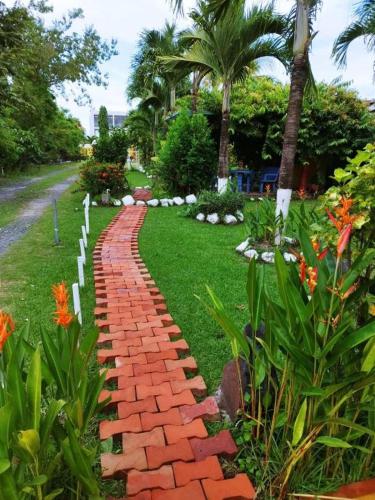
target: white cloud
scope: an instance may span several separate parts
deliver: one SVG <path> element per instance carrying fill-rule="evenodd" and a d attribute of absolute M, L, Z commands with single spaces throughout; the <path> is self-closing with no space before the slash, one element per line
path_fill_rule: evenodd
<path fill-rule="evenodd" d="M 95 108 L 103 104 L 109 108 L 128 109 L 125 93 L 126 84 L 129 76 L 131 58 L 136 48 L 138 36 L 143 29 L 161 28 L 167 18 L 173 20 L 173 15 L 168 0 L 49 0 L 55 10 L 55 15 L 58 16 L 70 9 L 80 7 L 84 10 L 85 19 L 77 23 L 77 30 L 87 25 L 94 25 L 103 38 L 116 38 L 119 43 L 119 54 L 103 66 L 103 71 L 109 73 L 109 89 L 90 87 L 90 94 Z M 357 0 L 324 0 L 322 10 L 318 15 L 316 26 L 318 33 L 313 43 L 311 59 L 314 73 L 317 80 L 331 81 L 341 74 L 345 81 L 351 81 L 362 97 L 375 97 L 374 87 L 372 78 L 373 56 L 368 54 L 362 41 L 355 42 L 349 50 L 347 69 L 338 69 L 330 57 L 334 40 L 353 18 L 353 10 Z M 88 126 L 89 107 L 77 107 L 71 99 L 68 103 L 59 98 L 59 103 L 70 109 L 73 114 L 81 119 L 83 125 Z M 285 73 L 278 63 L 267 63 L 264 68 L 265 73 L 274 75 L 286 81 Z M 276 4 L 280 11 L 287 12 L 293 4 L 294 0 L 277 0 Z M 195 0 L 185 0 L 185 10 L 188 11 L 195 4 Z M 177 19 L 181 27 L 186 26 L 187 20 Z M 6 0 L 8 4 L 13 2 Z M 248 3 L 256 2 L 252 0 Z"/>

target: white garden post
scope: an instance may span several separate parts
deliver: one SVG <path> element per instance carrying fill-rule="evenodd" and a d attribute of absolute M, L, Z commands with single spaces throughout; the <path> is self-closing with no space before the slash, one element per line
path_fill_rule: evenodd
<path fill-rule="evenodd" d="M 85 212 L 85 223 L 86 233 L 88 236 L 89 232 L 89 208 L 87 204 L 85 207 L 84 214 Z"/>
<path fill-rule="evenodd" d="M 84 244 L 83 239 L 79 239 L 80 250 L 81 252 L 81 256 L 83 259 L 83 263 L 86 264 L 86 257 L 85 248 Z"/>
<path fill-rule="evenodd" d="M 84 276 L 84 260 L 82 256 L 78 256 L 77 258 L 78 270 L 79 283 L 80 287 L 84 287 L 85 283 Z"/>
<path fill-rule="evenodd" d="M 288 213 L 292 195 L 292 189 L 277 189 L 276 210 L 276 218 L 282 215 L 284 221 L 286 220 Z M 279 229 L 277 229 L 275 237 L 275 245 L 281 245 L 281 239 L 282 235 Z"/>
<path fill-rule="evenodd" d="M 81 326 L 82 324 L 82 317 L 80 301 L 79 288 L 79 286 L 77 282 L 72 285 L 73 299 L 74 313 L 77 317 L 80 324 Z"/>
<path fill-rule="evenodd" d="M 88 245 L 86 229 L 85 225 L 82 225 L 81 227 L 82 233 L 82 237 L 84 244 L 84 245 L 86 249 Z"/>

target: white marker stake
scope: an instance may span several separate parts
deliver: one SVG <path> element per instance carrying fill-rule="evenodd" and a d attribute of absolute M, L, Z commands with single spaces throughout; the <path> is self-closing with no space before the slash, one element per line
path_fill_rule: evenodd
<path fill-rule="evenodd" d="M 84 245 L 86 249 L 88 245 L 87 238 L 86 229 L 84 225 L 81 226 L 82 233 L 82 237 L 84 244 Z"/>
<path fill-rule="evenodd" d="M 87 236 L 89 233 L 89 208 L 86 204 L 85 209 L 85 224 Z"/>
<path fill-rule="evenodd" d="M 78 269 L 79 283 L 80 287 L 84 287 L 85 283 L 84 276 L 84 263 L 83 258 L 82 256 L 78 256 L 77 259 Z"/>
<path fill-rule="evenodd" d="M 81 252 L 81 256 L 83 259 L 83 263 L 86 264 L 86 260 L 85 249 L 83 239 L 79 239 L 80 250 Z"/>
<path fill-rule="evenodd" d="M 72 285 L 73 298 L 74 312 L 75 314 L 78 318 L 79 323 L 82 325 L 82 316 L 80 302 L 79 290 L 79 286 L 77 282 Z"/>

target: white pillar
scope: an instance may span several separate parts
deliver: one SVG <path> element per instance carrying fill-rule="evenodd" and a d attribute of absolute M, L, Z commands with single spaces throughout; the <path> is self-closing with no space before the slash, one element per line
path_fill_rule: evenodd
<path fill-rule="evenodd" d="M 77 317 L 80 324 L 82 325 L 82 317 L 80 301 L 79 288 L 79 287 L 78 283 L 74 283 L 72 286 L 73 297 L 74 313 Z"/>
<path fill-rule="evenodd" d="M 85 283 L 84 276 L 84 261 L 82 256 L 78 256 L 77 258 L 78 270 L 79 283 L 80 287 L 84 287 Z"/>
<path fill-rule="evenodd" d="M 222 178 L 218 177 L 218 193 L 221 194 L 226 192 L 227 191 L 228 183 L 228 178 Z"/>
<path fill-rule="evenodd" d="M 83 259 L 83 263 L 86 264 L 86 257 L 84 244 L 83 239 L 79 239 L 80 250 L 81 252 L 81 256 Z"/>
<path fill-rule="evenodd" d="M 85 223 L 86 233 L 88 236 L 89 232 L 89 208 L 87 204 L 85 207 L 84 214 L 85 212 Z"/>
<path fill-rule="evenodd" d="M 85 225 L 82 225 L 81 227 L 82 233 L 82 237 L 84 244 L 85 248 L 87 248 L 88 244 L 87 240 L 87 236 L 86 229 Z"/>

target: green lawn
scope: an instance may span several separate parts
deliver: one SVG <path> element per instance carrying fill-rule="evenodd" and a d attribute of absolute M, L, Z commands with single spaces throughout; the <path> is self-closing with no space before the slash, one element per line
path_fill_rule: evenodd
<path fill-rule="evenodd" d="M 78 172 L 78 164 L 68 164 L 63 166 L 52 176 L 37 182 L 19 191 L 15 197 L 8 201 L 0 202 L 0 228 L 8 224 L 17 217 L 17 215 L 28 202 L 36 198 L 41 197 L 44 195 L 46 189 L 72 176 Z M 44 169 L 36 175 L 44 175 L 49 172 Z M 54 167 L 50 165 L 49 170 L 54 172 Z M 13 178 L 11 182 L 17 182 L 18 178 Z M 35 177 L 35 175 L 30 177 Z"/>
<path fill-rule="evenodd" d="M 133 189 L 136 187 L 141 187 L 149 185 L 151 185 L 151 179 L 148 179 L 144 173 L 134 170 L 132 170 L 126 173 L 126 177 L 128 181 L 131 188 Z"/>
<path fill-rule="evenodd" d="M 205 379 L 210 392 L 214 391 L 219 383 L 223 366 L 230 358 L 230 349 L 227 339 L 213 320 L 209 317 L 204 308 L 194 295 L 207 299 L 206 284 L 215 290 L 221 299 L 227 306 L 230 314 L 241 327 L 247 323 L 246 304 L 247 300 L 245 287 L 248 264 L 245 259 L 236 254 L 235 247 L 247 237 L 245 225 L 231 226 L 202 224 L 191 219 L 180 216 L 181 208 L 173 207 L 167 209 L 159 208 L 149 210 L 140 235 L 140 253 L 157 285 L 166 298 L 169 310 L 175 321 L 181 328 L 193 355 L 197 359 L 200 371 Z M 266 275 L 271 287 L 274 274 L 273 266 L 266 266 Z"/>

